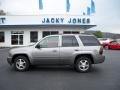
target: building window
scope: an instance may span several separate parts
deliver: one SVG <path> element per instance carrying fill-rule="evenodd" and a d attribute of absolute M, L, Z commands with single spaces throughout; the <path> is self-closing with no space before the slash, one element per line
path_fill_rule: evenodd
<path fill-rule="evenodd" d="M 11 44 L 14 45 L 23 45 L 23 37 L 24 31 L 12 31 L 11 34 Z"/>
<path fill-rule="evenodd" d="M 4 42 L 5 36 L 4 37 L 4 32 L 0 32 L 0 42 Z"/>
<path fill-rule="evenodd" d="M 11 34 L 24 34 L 24 31 L 11 31 Z"/>
<path fill-rule="evenodd" d="M 31 31 L 30 34 L 30 42 L 33 43 L 38 41 L 38 32 L 36 31 Z"/>
<path fill-rule="evenodd" d="M 81 32 L 77 31 L 65 31 L 62 33 L 67 34 L 79 34 Z"/>
<path fill-rule="evenodd" d="M 58 31 L 43 31 L 43 37 L 50 35 L 53 35 L 58 34 Z"/>
<path fill-rule="evenodd" d="M 75 47 L 79 46 L 76 38 L 74 37 L 76 36 L 62 36 L 62 47 Z"/>

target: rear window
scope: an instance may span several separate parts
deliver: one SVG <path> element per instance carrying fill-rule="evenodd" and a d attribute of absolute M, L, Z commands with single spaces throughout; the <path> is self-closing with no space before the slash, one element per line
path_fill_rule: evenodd
<path fill-rule="evenodd" d="M 84 46 L 100 46 L 100 44 L 98 40 L 93 36 L 79 36 Z"/>

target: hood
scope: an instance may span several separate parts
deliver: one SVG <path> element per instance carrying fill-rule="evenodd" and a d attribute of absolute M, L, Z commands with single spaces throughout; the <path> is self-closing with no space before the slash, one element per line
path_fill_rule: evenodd
<path fill-rule="evenodd" d="M 9 52 L 10 53 L 14 54 L 17 53 L 25 53 L 31 50 L 30 48 L 34 47 L 32 46 L 24 46 L 22 47 L 11 48 Z"/>

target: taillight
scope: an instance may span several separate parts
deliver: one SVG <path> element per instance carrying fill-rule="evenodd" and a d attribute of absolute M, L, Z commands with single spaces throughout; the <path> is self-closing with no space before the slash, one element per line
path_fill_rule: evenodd
<path fill-rule="evenodd" d="M 99 54 L 102 55 L 103 53 L 103 47 L 101 47 L 99 51 Z"/>

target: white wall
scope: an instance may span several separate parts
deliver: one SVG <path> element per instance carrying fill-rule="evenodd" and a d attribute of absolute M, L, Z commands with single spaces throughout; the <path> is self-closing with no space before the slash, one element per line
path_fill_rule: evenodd
<path fill-rule="evenodd" d="M 0 47 L 11 47 L 15 45 L 11 45 L 11 31 L 17 31 L 15 30 L 20 31 L 24 31 L 24 42 L 23 40 L 24 45 L 23 46 L 29 45 L 34 43 L 30 43 L 30 31 L 38 31 L 38 39 L 39 41 L 42 37 L 42 31 L 59 31 L 59 34 L 62 34 L 64 30 L 65 31 L 80 31 L 80 33 L 82 33 L 86 30 L 81 28 L 75 27 L 29 27 L 27 28 L 0 28 L 0 31 L 4 31 L 5 33 L 5 42 L 4 43 L 0 43 Z"/>

